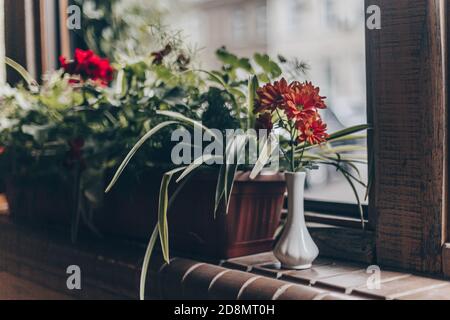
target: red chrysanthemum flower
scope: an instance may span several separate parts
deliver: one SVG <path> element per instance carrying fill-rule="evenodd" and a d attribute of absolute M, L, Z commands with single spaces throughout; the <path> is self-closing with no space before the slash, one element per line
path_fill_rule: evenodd
<path fill-rule="evenodd" d="M 283 77 L 281 80 L 276 82 L 273 84 L 267 84 L 263 87 L 257 90 L 257 94 L 258 98 L 256 104 L 255 113 L 260 113 L 268 111 L 273 112 L 278 108 L 282 107 L 285 103 L 284 95 L 289 93 L 289 87 L 287 82 Z"/>
<path fill-rule="evenodd" d="M 312 117 L 317 111 L 317 109 L 325 109 L 326 107 L 324 100 L 326 97 L 320 96 L 320 88 L 314 86 L 309 82 L 302 83 L 298 82 L 294 82 L 288 87 L 290 88 L 289 92 L 284 95 L 285 103 L 285 112 L 289 119 L 294 120 L 299 118 L 304 119 Z"/>
<path fill-rule="evenodd" d="M 299 142 L 306 142 L 312 145 L 320 144 L 327 141 L 326 140 L 328 137 L 327 130 L 327 126 L 322 120 L 318 113 L 311 118 L 305 121 L 301 120 L 296 123 L 297 128 L 300 132 L 299 136 L 298 138 Z"/>
<path fill-rule="evenodd" d="M 257 95 L 255 113 L 260 114 L 260 118 L 258 119 L 256 124 L 257 128 L 268 128 L 273 129 L 272 117 L 275 111 L 283 111 L 291 125 L 294 124 L 299 134 L 291 139 L 301 142 L 307 142 L 313 145 L 325 142 L 328 136 L 326 132 L 327 128 L 320 117 L 318 110 L 327 108 L 324 100 L 327 98 L 320 95 L 320 88 L 313 86 L 311 82 L 305 82 L 303 83 L 295 81 L 288 85 L 287 81 L 283 78 L 278 82 L 266 84 L 265 86 L 257 90 Z M 280 119 L 281 123 L 286 120 Z"/>

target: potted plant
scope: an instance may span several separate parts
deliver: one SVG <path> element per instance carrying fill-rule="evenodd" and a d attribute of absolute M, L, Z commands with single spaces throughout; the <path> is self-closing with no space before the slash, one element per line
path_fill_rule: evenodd
<path fill-rule="evenodd" d="M 209 213 L 211 218 L 204 228 L 211 227 L 215 235 L 214 221 L 220 221 L 221 217 L 229 218 L 232 207 L 234 191 L 239 188 L 239 168 L 247 169 L 248 178 L 255 180 L 267 164 L 281 156 L 281 165 L 287 168 L 287 180 L 290 191 L 297 193 L 290 198 L 290 218 L 276 253 L 285 267 L 296 268 L 307 268 L 318 255 L 317 248 L 308 235 L 304 222 L 302 207 L 303 199 L 302 188 L 306 170 L 315 168 L 321 164 L 332 165 L 342 172 L 352 186 L 356 183 L 363 183 L 343 165 L 354 168 L 352 154 L 346 154 L 356 148 L 351 146 L 334 149 L 332 143 L 361 138 L 353 134 L 368 129 L 366 125 L 355 126 L 329 135 L 318 111 L 325 108 L 325 98 L 319 95 L 319 89 L 307 82 L 302 83 L 295 81 L 289 85 L 285 79 L 271 83 L 270 76 L 277 77 L 281 76 L 281 67 L 267 56 L 255 55 L 255 60 L 266 72 L 263 76 L 256 74 L 248 59 L 242 60 L 222 49 L 217 54 L 227 61 L 224 73 L 218 72 L 207 73 L 214 89 L 220 87 L 224 94 L 232 97 L 230 104 L 242 131 L 223 143 L 219 132 L 211 129 L 203 123 L 174 112 L 161 110 L 156 113 L 168 119 L 145 134 L 128 154 L 108 187 L 107 192 L 111 190 L 137 151 L 161 129 L 169 127 L 184 127 L 188 130 L 197 130 L 209 137 L 208 141 L 218 141 L 218 148 L 221 152 L 202 154 L 191 162 L 167 172 L 163 177 L 160 190 L 157 224 L 150 239 L 144 262 L 141 283 L 141 298 L 144 294 L 146 273 L 151 254 L 159 237 L 164 258 L 169 264 L 169 221 L 176 226 L 179 221 L 193 220 L 199 217 L 186 210 L 178 214 L 173 208 L 180 196 L 187 195 L 190 199 L 190 204 L 202 199 L 212 188 L 205 188 L 197 184 L 199 190 L 194 196 L 192 192 L 196 187 L 189 188 L 189 178 L 199 170 L 204 170 L 205 165 L 215 161 L 220 164 L 217 173 L 214 206 L 210 205 L 205 214 Z M 245 155 L 242 163 L 233 161 L 235 155 L 244 155 L 247 144 L 259 144 L 259 154 L 254 163 Z M 295 237 L 291 236 L 291 232 L 300 232 L 306 239 L 305 245 L 310 250 L 291 253 L 291 248 L 302 248 Z M 248 80 L 232 81 L 239 67 L 252 74 Z M 240 222 L 235 228 L 249 227 L 256 223 L 253 219 Z M 265 138 L 251 133 L 251 128 L 257 128 L 268 134 Z M 170 193 L 170 181 L 177 175 L 178 187 Z M 188 141 L 187 148 L 203 148 L 204 144 L 192 145 Z M 192 231 L 186 223 L 179 227 Z M 261 88 L 259 82 L 267 82 Z M 221 224 L 227 233 L 226 224 Z M 179 220 L 183 213 L 186 218 Z M 228 70 L 233 71 L 230 78 Z M 189 246 L 189 251 L 196 250 Z M 251 199 L 254 203 L 259 200 Z M 252 216 L 259 219 L 257 214 Z"/>
<path fill-rule="evenodd" d="M 190 91 L 189 97 L 195 97 L 198 85 L 197 77 L 181 72 L 189 62 L 178 58 L 182 49 L 174 47 L 169 53 L 170 40 L 164 49 L 165 64 L 155 60 L 156 55 L 163 55 L 158 51 L 145 58 L 112 64 L 88 50 L 77 49 L 73 61 L 61 56 L 61 69 L 45 76 L 42 85 L 38 85 L 22 67 L 8 59 L 8 64 L 22 74 L 26 84 L 14 88 L 3 86 L 0 96 L 1 105 L 0 142 L 2 149 L 0 156 L 1 175 L 6 182 L 11 214 L 15 220 L 42 223 L 52 223 L 71 227 L 74 241 L 81 221 L 97 233 L 136 234 L 136 230 L 120 224 L 122 213 L 119 208 L 136 208 L 136 219 L 129 215 L 130 226 L 140 226 L 149 211 L 157 207 L 157 203 L 146 197 L 144 202 L 137 201 L 124 184 L 119 198 L 112 195 L 103 196 L 105 184 L 123 156 L 123 150 L 158 121 L 155 111 L 161 107 L 182 112 L 189 116 L 195 115 L 195 108 L 184 110 L 179 109 L 178 100 L 186 96 L 185 92 Z M 129 171 L 130 185 L 135 185 L 137 177 L 149 177 L 147 181 L 159 181 L 166 167 L 167 158 L 160 141 L 165 140 L 163 131 L 152 144 L 145 147 L 135 161 L 139 169 Z M 148 192 L 145 196 L 154 192 L 147 182 Z M 152 97 L 144 96 L 149 90 L 154 92 Z M 138 237 L 145 238 L 147 234 L 142 231 Z M 115 202 L 119 206 L 109 206 Z"/>

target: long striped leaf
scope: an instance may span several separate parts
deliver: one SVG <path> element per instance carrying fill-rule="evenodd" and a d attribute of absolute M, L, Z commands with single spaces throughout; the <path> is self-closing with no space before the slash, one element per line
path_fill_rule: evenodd
<path fill-rule="evenodd" d="M 117 181 L 129 163 L 136 153 L 142 146 L 143 144 L 161 130 L 166 127 L 180 123 L 176 121 L 168 121 L 159 124 L 142 137 L 136 144 L 128 154 L 117 170 L 112 180 L 106 190 L 106 194 L 110 191 L 117 182 Z"/>
<path fill-rule="evenodd" d="M 167 214 L 169 201 L 168 196 L 168 191 L 169 185 L 172 179 L 173 175 L 186 169 L 185 167 L 181 167 L 170 171 L 164 174 L 161 184 L 159 197 L 158 220 L 158 225 L 161 243 L 164 260 L 168 263 L 170 262 L 169 253 L 169 235 Z"/>
<path fill-rule="evenodd" d="M 140 300 L 144 300 L 145 298 L 146 281 L 148 270 L 150 259 L 154 249 L 157 239 L 159 232 L 158 226 L 156 226 L 152 234 L 148 244 L 144 258 L 143 264 L 141 272 L 140 283 Z"/>
<path fill-rule="evenodd" d="M 29 87 L 38 87 L 36 80 L 34 80 L 30 73 L 22 66 L 18 63 L 11 59 L 12 58 L 5 57 L 5 63 L 12 68 L 18 73 L 19 73 L 22 78 L 26 81 Z"/>
<path fill-rule="evenodd" d="M 261 151 L 258 159 L 251 173 L 250 178 L 251 179 L 255 179 L 261 172 L 270 160 L 272 155 L 274 151 L 277 147 L 278 146 L 276 141 L 273 136 L 271 134 L 265 143 Z"/>
<path fill-rule="evenodd" d="M 222 160 L 223 158 L 222 156 L 206 155 L 204 155 L 199 158 L 195 159 L 193 163 L 189 165 L 176 181 L 178 183 L 195 170 L 201 166 L 206 162 L 210 160 Z"/>
<path fill-rule="evenodd" d="M 199 122 L 191 119 L 185 116 L 180 113 L 171 111 L 157 111 L 156 113 L 159 115 L 165 116 L 190 125 L 190 126 L 200 128 L 205 131 L 209 133 L 211 136 L 215 138 L 218 143 L 221 143 L 222 141 L 221 137 L 217 136 L 215 132 L 203 125 Z"/>
<path fill-rule="evenodd" d="M 248 90 L 248 99 L 247 106 L 248 104 L 247 116 L 248 120 L 247 121 L 247 129 L 252 129 L 254 126 L 255 115 L 254 114 L 255 105 L 256 91 L 259 86 L 257 76 L 254 76 L 249 79 Z"/>
<path fill-rule="evenodd" d="M 140 282 L 140 299 L 143 300 L 145 299 L 145 295 L 146 281 L 150 259 L 152 254 L 159 234 L 159 230 L 158 226 L 155 226 L 154 230 L 150 239 L 145 255 L 142 268 Z M 189 180 L 189 178 L 187 178 L 179 185 L 173 194 L 170 198 L 168 205 L 168 211 L 171 208 L 175 200 L 182 190 L 184 186 Z"/>

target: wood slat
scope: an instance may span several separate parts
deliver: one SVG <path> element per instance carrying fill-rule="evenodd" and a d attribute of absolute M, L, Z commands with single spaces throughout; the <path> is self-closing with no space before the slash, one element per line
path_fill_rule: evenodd
<path fill-rule="evenodd" d="M 35 284 L 29 281 L 24 280 L 16 277 L 8 273 L 0 272 L 0 300 L 68 300 L 72 299 L 67 296 Z"/>
<path fill-rule="evenodd" d="M 445 177 L 444 173 L 446 158 L 445 152 L 446 118 L 443 46 L 443 34 L 440 19 L 443 1 L 438 0 L 366 0 L 366 5 L 377 5 L 381 8 L 382 20 L 382 30 L 367 31 L 368 90 L 370 118 L 374 126 L 372 146 L 374 157 L 374 176 L 373 193 L 371 199 L 371 212 L 376 214 L 377 252 L 378 262 L 383 265 L 424 272 L 437 273 L 442 272 L 441 257 L 441 250 L 444 238 L 443 220 L 445 200 L 444 191 Z"/>

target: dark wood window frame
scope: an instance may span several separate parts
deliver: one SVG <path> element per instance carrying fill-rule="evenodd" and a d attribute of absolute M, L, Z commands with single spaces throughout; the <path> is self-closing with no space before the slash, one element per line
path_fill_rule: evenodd
<path fill-rule="evenodd" d="M 5 29 L 6 55 L 27 68 L 35 79 L 40 79 L 43 73 L 58 67 L 58 58 L 59 54 L 69 55 L 71 51 L 70 48 L 70 35 L 65 23 L 67 15 L 68 0 L 5 0 Z M 12 69 L 8 69 L 8 82 L 13 84 L 22 79 Z"/>
<path fill-rule="evenodd" d="M 446 252 L 447 230 L 447 126 L 447 91 L 446 87 L 447 73 L 447 27 L 445 22 L 448 8 L 445 0 L 366 0 L 366 6 L 377 5 L 382 9 L 382 30 L 367 30 L 367 51 L 369 119 L 374 129 L 369 143 L 374 159 L 373 164 L 375 173 L 370 201 L 369 220 L 374 224 L 376 237 L 376 257 L 379 265 L 432 274 L 441 274 L 448 266 L 442 258 L 442 248 Z"/>

